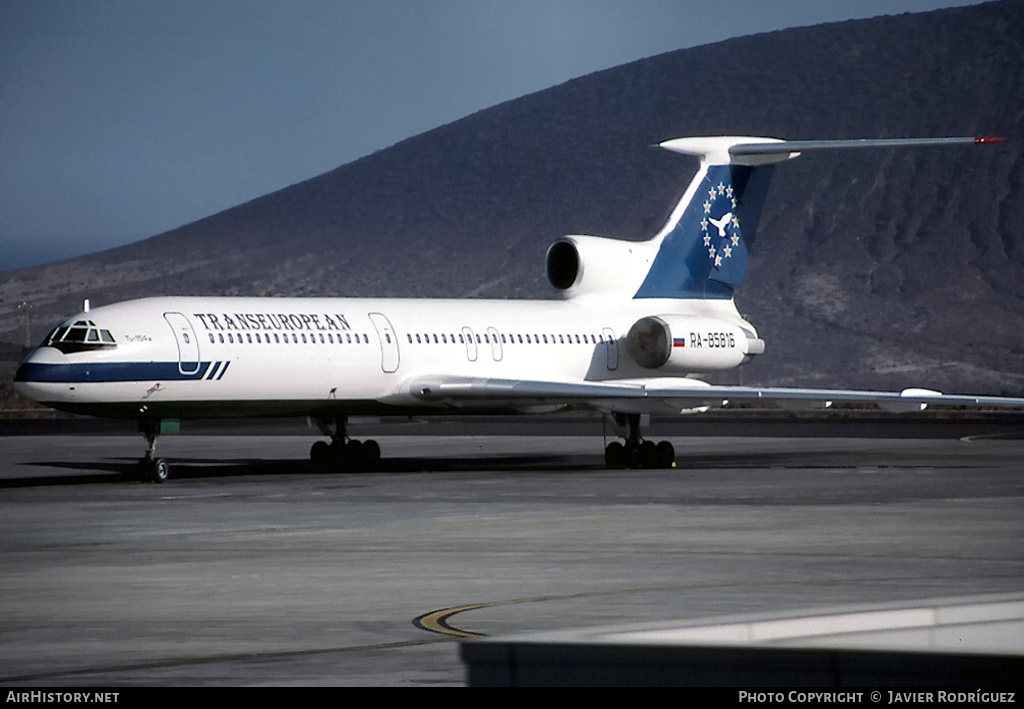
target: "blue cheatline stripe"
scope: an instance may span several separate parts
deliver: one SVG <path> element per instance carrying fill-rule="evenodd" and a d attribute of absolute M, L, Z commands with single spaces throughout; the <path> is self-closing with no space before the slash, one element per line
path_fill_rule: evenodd
<path fill-rule="evenodd" d="M 37 363 L 23 363 L 16 372 L 15 381 L 32 382 L 72 383 L 148 381 L 200 380 L 222 363 L 201 362 L 196 372 L 184 374 L 179 370 L 179 362 L 120 362 L 59 364 Z M 222 378 L 229 362 L 224 362 L 217 379 Z"/>

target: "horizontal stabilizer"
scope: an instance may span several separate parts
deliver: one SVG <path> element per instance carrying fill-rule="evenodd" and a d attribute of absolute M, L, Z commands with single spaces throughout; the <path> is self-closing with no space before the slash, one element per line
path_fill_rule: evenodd
<path fill-rule="evenodd" d="M 991 144 L 1004 142 L 1004 137 L 958 137 L 833 140 L 810 140 L 790 141 L 768 138 L 729 136 L 682 138 L 661 142 L 659 146 L 670 151 L 699 156 L 708 164 L 728 164 L 757 165 L 779 162 L 796 157 L 805 152 L 875 148 L 924 147 Z"/>

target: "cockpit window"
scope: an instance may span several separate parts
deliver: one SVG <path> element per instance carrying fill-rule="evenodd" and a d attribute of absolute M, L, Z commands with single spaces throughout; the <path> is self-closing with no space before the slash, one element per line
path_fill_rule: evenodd
<path fill-rule="evenodd" d="M 62 325 L 53 330 L 44 342 L 44 346 L 49 346 L 58 349 L 66 354 L 78 352 L 111 349 L 116 348 L 116 342 L 110 330 L 99 328 L 92 320 L 79 320 L 70 325 Z"/>

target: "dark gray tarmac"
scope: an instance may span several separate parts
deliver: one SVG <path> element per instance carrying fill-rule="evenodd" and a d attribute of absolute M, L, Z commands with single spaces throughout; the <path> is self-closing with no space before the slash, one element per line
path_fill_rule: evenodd
<path fill-rule="evenodd" d="M 0 425 L 0 685 L 461 685 L 465 678 L 457 645 L 460 634 L 499 635 L 669 620 L 1024 591 L 1024 429 L 1018 419 L 987 422 L 982 429 L 945 424 L 908 426 L 887 419 L 861 425 L 789 423 L 766 429 L 748 421 L 720 422 L 712 435 L 691 421 L 682 425 L 656 423 L 657 435 L 672 438 L 680 467 L 666 471 L 603 470 L 601 421 L 466 422 L 369 427 L 388 458 L 382 472 L 316 476 L 304 461 L 314 437 L 291 424 L 219 424 L 160 439 L 158 451 L 172 462 L 172 480 L 163 485 L 123 482 L 119 474 L 145 448 L 140 435 L 88 422 L 54 436 L 66 424 Z"/>

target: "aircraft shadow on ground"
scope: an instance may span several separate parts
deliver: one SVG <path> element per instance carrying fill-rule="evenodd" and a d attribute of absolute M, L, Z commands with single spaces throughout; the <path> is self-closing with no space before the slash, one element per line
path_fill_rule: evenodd
<path fill-rule="evenodd" d="M 261 476 L 292 476 L 343 477 L 360 474 L 407 474 L 492 471 L 503 472 L 569 473 L 604 469 L 603 456 L 596 454 L 591 456 L 539 455 L 533 454 L 444 458 L 412 457 L 383 458 L 374 471 L 318 471 L 306 460 L 170 458 L 171 481 Z M 709 470 L 834 469 L 879 468 L 964 467 L 963 461 L 952 461 L 940 454 L 930 455 L 917 452 L 901 455 L 880 451 L 791 451 L 767 453 L 746 453 L 728 452 L 678 456 L 676 468 L 662 472 L 684 474 Z M 31 467 L 66 470 L 66 475 L 25 476 L 0 480 L 0 489 L 68 485 L 121 484 L 137 480 L 137 460 L 133 458 L 112 458 L 99 461 L 40 461 L 26 464 Z M 630 471 L 612 469 L 609 473 L 621 473 Z"/>
<path fill-rule="evenodd" d="M 492 457 L 448 458 L 399 457 L 382 459 L 374 471 L 318 471 L 306 460 L 200 459 L 194 458 L 170 459 L 171 481 L 260 476 L 292 476 L 343 477 L 360 474 L 396 474 L 462 472 L 489 470 L 498 472 L 529 471 L 558 473 L 591 470 L 604 464 L 598 456 L 591 458 L 528 455 Z M 0 489 L 70 485 L 119 484 L 137 481 L 137 459 L 117 458 L 100 461 L 39 461 L 26 464 L 34 468 L 58 469 L 69 471 L 66 475 L 24 476 L 0 480 Z"/>

